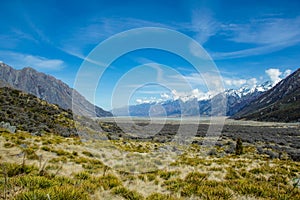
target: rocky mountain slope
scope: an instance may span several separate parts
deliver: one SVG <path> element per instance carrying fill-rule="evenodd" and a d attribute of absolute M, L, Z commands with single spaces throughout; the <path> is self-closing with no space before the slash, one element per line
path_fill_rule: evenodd
<path fill-rule="evenodd" d="M 61 135 L 66 136 L 76 135 L 76 131 L 73 119 L 73 116 L 70 110 L 65 110 L 56 105 L 50 104 L 45 101 L 38 98 L 33 95 L 29 94 L 8 87 L 0 88 L 0 122 L 8 123 L 12 126 L 15 126 L 17 130 L 27 131 L 31 133 L 40 134 L 47 132 L 48 133 L 53 133 Z"/>
<path fill-rule="evenodd" d="M 3 63 L 0 63 L 0 79 L 2 83 L 0 86 L 10 86 L 14 88 L 34 95 L 52 104 L 56 104 L 65 109 L 72 109 L 72 97 L 74 102 L 74 106 L 76 110 L 76 114 L 90 116 L 94 116 L 94 109 L 98 117 L 112 116 L 112 114 L 98 107 L 93 105 L 89 102 L 81 95 L 77 92 L 61 81 L 49 75 L 44 74 L 37 71 L 33 69 L 28 67 L 21 70 L 16 70 L 9 66 Z"/>
<path fill-rule="evenodd" d="M 278 84 L 268 91 L 264 93 L 259 97 L 253 101 L 247 106 L 233 116 L 234 119 L 242 119 L 263 121 L 267 121 L 296 122 L 300 122 L 300 67 L 299 69 L 278 83 Z"/>

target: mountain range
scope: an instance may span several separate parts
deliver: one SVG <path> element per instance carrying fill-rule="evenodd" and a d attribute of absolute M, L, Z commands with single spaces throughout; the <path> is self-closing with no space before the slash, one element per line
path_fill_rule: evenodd
<path fill-rule="evenodd" d="M 242 109 L 238 112 L 234 114 L 232 118 L 237 119 L 241 119 L 263 121 L 270 121 L 295 122 L 300 122 L 300 68 L 286 78 L 280 81 L 279 83 L 269 90 L 265 92 L 257 98 L 250 102 L 250 104 Z"/>
<path fill-rule="evenodd" d="M 65 109 L 73 109 L 77 115 L 81 115 L 95 117 L 102 117 L 113 116 L 110 112 L 106 111 L 99 107 L 92 104 L 83 97 L 80 93 L 73 89 L 63 82 L 51 76 L 37 71 L 32 68 L 28 67 L 24 68 L 20 70 L 17 70 L 9 66 L 4 63 L 0 63 L 0 86 L 9 86 L 15 89 L 31 94 L 52 104 L 56 104 Z"/>
<path fill-rule="evenodd" d="M 217 116 L 224 115 L 224 105 L 225 107 L 225 115 L 235 119 L 240 119 L 266 121 L 300 122 L 300 68 L 293 73 L 278 83 L 273 87 L 272 83 L 268 81 L 254 87 L 250 87 L 244 86 L 238 89 L 229 89 L 209 98 L 198 100 L 195 98 L 187 100 L 178 99 L 174 100 L 169 100 L 162 102 L 138 104 L 112 110 L 113 114 L 117 116 L 136 116 L 143 117 L 154 116 L 158 117 L 163 116 L 173 117 L 188 116 Z M 37 71 L 28 67 L 20 70 L 16 70 L 4 63 L 0 63 L 0 88 L 7 87 L 13 88 L 33 95 L 52 104 L 55 104 L 65 110 L 73 110 L 73 114 L 94 117 L 103 117 L 112 116 L 112 113 L 95 106 L 88 101 L 78 92 L 59 80 L 51 76 Z M 216 103 L 218 109 L 212 108 L 212 103 Z"/>
<path fill-rule="evenodd" d="M 246 106 L 252 101 L 257 98 L 272 87 L 272 83 L 268 81 L 260 85 L 251 88 L 247 86 L 244 86 L 238 89 L 229 89 L 210 98 L 204 99 L 199 101 L 195 98 L 185 101 L 179 99 L 173 100 L 169 100 L 164 102 L 150 103 L 146 103 L 134 105 L 127 107 L 119 108 L 112 111 L 114 115 L 121 116 L 150 116 L 167 116 L 171 117 L 188 116 L 194 116 L 198 115 L 203 116 L 213 116 L 224 115 L 224 112 L 221 112 L 222 108 L 212 109 L 212 102 L 217 102 L 217 106 L 226 106 L 225 112 L 227 116 L 232 116 Z M 222 99 L 228 100 L 226 103 L 222 102 L 221 104 Z"/>
<path fill-rule="evenodd" d="M 218 116 L 224 114 L 224 112 L 219 112 L 222 106 L 226 106 L 226 115 L 234 119 L 254 120 L 259 121 L 290 122 L 300 122 L 300 68 L 274 86 L 269 80 L 260 85 L 251 88 L 247 86 L 244 86 L 238 89 L 229 89 L 205 100 L 197 100 L 196 98 L 186 101 L 180 99 L 154 103 L 146 103 L 115 109 L 112 111 L 114 115 L 121 116 L 137 116 L 141 117 L 156 116 L 166 116 L 170 117 L 189 116 Z M 220 108 L 212 109 L 212 104 L 214 102 Z M 227 100 L 225 104 L 223 98 Z"/>

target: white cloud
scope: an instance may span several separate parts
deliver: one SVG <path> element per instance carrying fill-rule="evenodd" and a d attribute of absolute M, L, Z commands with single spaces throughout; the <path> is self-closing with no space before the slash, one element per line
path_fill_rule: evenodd
<path fill-rule="evenodd" d="M 288 69 L 284 71 L 286 72 L 283 73 L 283 76 L 284 78 L 288 76 L 292 73 L 292 70 Z"/>
<path fill-rule="evenodd" d="M 224 28 L 230 36 L 229 35 L 229 40 L 239 43 L 267 44 L 273 44 L 285 42 L 289 41 L 293 41 L 294 39 L 298 39 L 300 35 L 300 16 L 295 18 L 271 18 L 255 19 L 245 24 L 230 24 L 224 27 Z"/>
<path fill-rule="evenodd" d="M 279 71 L 281 70 L 277 68 L 270 68 L 265 71 L 266 73 L 269 77 L 273 85 L 275 85 L 283 79 L 290 75 L 292 72 L 292 70 L 288 69 L 283 72 Z"/>
<path fill-rule="evenodd" d="M 139 98 L 134 101 L 138 104 L 151 103 L 157 103 L 162 102 L 166 99 L 155 98 L 157 97 L 152 97 L 146 98 L 147 97 L 143 98 Z"/>
<path fill-rule="evenodd" d="M 224 83 L 228 86 L 240 86 L 246 83 L 248 81 L 244 79 L 230 79 L 226 78 L 224 81 Z"/>
<path fill-rule="evenodd" d="M 150 21 L 131 18 L 93 18 L 88 21 L 88 25 L 74 28 L 70 32 L 66 34 L 65 38 L 61 42 L 60 49 L 71 55 L 75 56 L 82 59 L 91 51 L 93 47 L 109 37 L 120 32 L 128 30 L 135 28 L 152 27 L 158 27 L 174 29 L 172 27 L 165 24 Z"/>
<path fill-rule="evenodd" d="M 0 58 L 4 58 L 4 62 L 16 68 L 30 67 L 34 68 L 38 70 L 55 70 L 53 71 L 61 70 L 64 66 L 64 61 L 57 59 L 49 59 L 44 57 L 25 54 L 8 51 L 0 51 Z"/>
<path fill-rule="evenodd" d="M 213 52 L 209 55 L 211 55 L 213 59 L 218 60 L 235 58 L 239 58 L 252 56 L 261 55 L 278 51 L 294 44 L 293 40 L 291 43 L 281 43 L 266 45 L 253 48 L 246 49 L 230 52 Z"/>
<path fill-rule="evenodd" d="M 204 44 L 210 37 L 216 34 L 219 30 L 220 26 L 219 22 L 218 22 L 213 18 L 213 14 L 210 10 L 206 9 L 202 9 L 198 10 L 194 10 L 192 17 L 192 30 L 196 32 L 196 39 L 200 44 Z"/>
<path fill-rule="evenodd" d="M 136 99 L 136 103 L 139 104 L 150 103 L 154 103 L 157 102 L 152 99 Z"/>
<path fill-rule="evenodd" d="M 238 50 L 239 51 L 227 52 L 213 52 L 211 56 L 215 59 L 225 59 L 238 58 L 259 55 L 275 52 L 284 48 L 298 44 L 300 41 L 300 16 L 294 18 L 270 18 L 256 19 L 244 24 L 234 24 L 222 25 L 222 35 L 227 36 L 229 41 L 237 43 L 242 43 L 255 44 L 256 47 Z"/>
<path fill-rule="evenodd" d="M 170 99 L 170 95 L 166 93 L 163 93 L 160 95 L 162 99 Z"/>
<path fill-rule="evenodd" d="M 282 74 L 279 69 L 271 68 L 265 71 L 267 75 L 268 75 L 271 80 L 273 84 L 274 85 L 278 83 L 278 82 L 282 80 L 281 79 L 280 77 Z"/>
<path fill-rule="evenodd" d="M 97 44 L 101 42 L 111 36 L 118 33 L 135 28 L 152 27 L 157 27 L 166 28 L 183 32 L 191 32 L 194 36 L 194 37 L 200 44 L 204 44 L 210 37 L 214 35 L 219 31 L 220 27 L 220 23 L 213 18 L 213 14 L 210 10 L 206 9 L 199 10 L 195 10 L 192 14 L 192 18 L 191 22 L 185 23 L 181 23 L 175 22 L 167 24 L 151 21 L 143 20 L 132 18 L 93 18 L 88 21 L 88 25 L 74 28 L 67 32 L 65 38 L 61 41 L 60 48 L 66 52 L 74 56 L 80 55 L 79 58 L 81 58 L 88 54 L 91 49 Z M 76 46 L 76 49 L 73 47 Z"/>
<path fill-rule="evenodd" d="M 206 59 L 211 59 L 205 50 L 198 44 L 194 42 L 191 42 L 189 46 L 189 49 L 191 53 L 195 56 L 199 58 Z"/>
<path fill-rule="evenodd" d="M 188 82 L 193 86 L 200 86 L 198 85 L 205 86 L 210 85 L 211 87 L 217 89 L 220 93 L 222 90 L 222 88 L 224 89 L 224 86 L 226 87 L 232 88 L 233 87 L 241 87 L 241 86 L 246 84 L 252 86 L 256 85 L 257 83 L 257 79 L 255 78 L 245 79 L 233 78 L 225 76 L 221 76 L 221 81 L 223 81 L 224 85 L 222 86 L 222 82 L 218 81 L 215 81 L 220 79 L 218 76 L 207 73 L 201 74 L 203 75 L 195 73 L 194 73 L 184 76 L 185 80 Z"/>
<path fill-rule="evenodd" d="M 49 59 L 42 57 L 38 56 L 26 55 L 22 55 L 24 63 L 28 64 L 27 65 L 27 66 L 31 66 L 35 67 L 39 69 L 47 69 L 56 70 L 61 69 L 62 66 L 64 62 L 62 60 L 56 59 Z"/>
<path fill-rule="evenodd" d="M 176 90 L 175 89 L 171 91 L 172 98 L 173 100 L 177 100 L 179 99 L 183 101 L 184 102 L 195 99 L 200 100 L 205 100 L 210 98 L 216 95 L 218 93 L 213 91 L 204 92 L 196 88 L 191 91 L 187 92 L 180 92 Z"/>
<path fill-rule="evenodd" d="M 247 80 L 247 85 L 248 85 L 252 88 L 256 86 L 258 81 L 257 80 L 256 78 L 251 78 Z"/>

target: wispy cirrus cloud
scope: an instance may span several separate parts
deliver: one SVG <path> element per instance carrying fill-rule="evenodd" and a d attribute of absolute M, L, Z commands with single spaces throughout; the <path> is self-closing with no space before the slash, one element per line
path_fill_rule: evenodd
<path fill-rule="evenodd" d="M 217 34 L 221 27 L 221 23 L 219 21 L 215 20 L 213 16 L 213 12 L 207 9 L 200 9 L 198 10 L 194 10 L 192 15 L 192 19 L 191 23 L 190 30 L 196 33 L 195 39 L 201 44 L 203 44 L 211 37 Z"/>
<path fill-rule="evenodd" d="M 212 85 L 218 78 L 207 73 L 205 74 L 190 73 L 192 74 L 186 75 L 184 76 L 185 80 L 190 83 L 193 87 L 206 86 L 207 84 L 211 84 Z M 225 87 L 225 89 L 234 87 L 235 88 L 240 87 L 246 84 L 250 86 L 252 86 L 256 85 L 257 81 L 255 78 L 244 79 L 226 76 L 222 76 L 221 78 Z M 223 88 L 221 85 L 218 87 Z"/>
<path fill-rule="evenodd" d="M 105 39 L 117 33 L 134 28 L 149 27 L 157 27 L 168 28 L 189 34 L 198 42 L 203 45 L 213 36 L 218 36 L 222 41 L 232 42 L 232 44 L 250 44 L 251 48 L 245 48 L 238 50 L 225 52 L 217 51 L 209 52 L 214 59 L 226 59 L 246 57 L 271 53 L 299 43 L 300 41 L 300 16 L 293 18 L 280 18 L 280 16 L 272 16 L 253 19 L 245 22 L 237 23 L 226 23 L 214 17 L 214 13 L 208 9 L 201 9 L 192 11 L 191 22 L 175 22 L 163 23 L 131 18 L 94 18 L 89 21 L 88 25 L 71 29 L 66 38 L 63 39 L 59 48 L 72 55 L 83 59 L 93 47 Z"/>
<path fill-rule="evenodd" d="M 58 71 L 64 68 L 65 62 L 59 59 L 51 59 L 39 56 L 14 52 L 10 51 L 0 51 L 0 57 L 2 61 L 16 68 L 20 68 L 27 67 L 29 66 L 38 70 L 49 71 Z"/>
<path fill-rule="evenodd" d="M 82 59 L 93 47 L 109 37 L 120 32 L 136 28 L 151 27 L 157 27 L 166 28 L 179 31 L 185 33 L 191 33 L 193 38 L 198 42 L 203 45 L 210 37 L 214 35 L 219 31 L 221 23 L 214 19 L 213 14 L 214 13 L 207 9 L 199 9 L 192 12 L 191 22 L 174 22 L 164 23 L 145 20 L 138 19 L 134 18 L 96 18 L 90 19 L 88 25 L 80 27 L 76 27 L 72 30 L 69 30 L 73 33 L 68 34 L 68 38 L 64 39 L 61 45 L 60 49 L 64 50 L 65 52 Z"/>
<path fill-rule="evenodd" d="M 93 47 L 109 37 L 120 32 L 128 30 L 135 28 L 150 27 L 158 27 L 174 29 L 175 27 L 161 23 L 144 20 L 132 18 L 94 18 L 90 20 L 88 25 L 80 27 L 76 27 L 72 30 L 70 34 L 68 34 L 66 39 L 62 40 L 60 47 L 60 49 L 67 53 L 79 58 L 82 59 L 91 51 Z"/>
<path fill-rule="evenodd" d="M 245 43 L 262 44 L 266 45 L 267 44 L 285 43 L 289 41 L 296 41 L 295 39 L 299 38 L 300 34 L 300 16 L 295 18 L 267 18 L 251 20 L 249 23 L 241 24 L 230 24 L 223 29 L 227 32 L 229 40 L 239 43 Z"/>
<path fill-rule="evenodd" d="M 224 35 L 226 40 L 236 43 L 242 43 L 255 45 L 256 47 L 238 50 L 239 51 L 225 52 L 213 52 L 211 56 L 215 59 L 226 59 L 246 57 L 250 56 L 261 55 L 274 52 L 300 43 L 300 16 L 293 18 L 265 18 L 252 20 L 247 23 L 222 25 L 222 35 Z"/>
<path fill-rule="evenodd" d="M 34 43 L 37 44 L 38 42 L 31 34 L 23 32 L 22 30 L 16 28 L 12 28 L 12 29 L 6 32 L 7 33 L 0 34 L 1 48 L 10 49 L 15 49 L 17 46 L 25 41 L 29 41 Z"/>
<path fill-rule="evenodd" d="M 211 55 L 213 59 L 218 60 L 226 59 L 239 58 L 247 57 L 252 56 L 262 55 L 278 51 L 287 47 L 291 46 L 296 43 L 300 42 L 300 40 L 298 41 L 299 40 L 295 41 L 285 42 L 275 44 L 265 45 L 253 48 L 244 49 L 236 51 L 228 52 L 210 52 L 210 56 Z"/>

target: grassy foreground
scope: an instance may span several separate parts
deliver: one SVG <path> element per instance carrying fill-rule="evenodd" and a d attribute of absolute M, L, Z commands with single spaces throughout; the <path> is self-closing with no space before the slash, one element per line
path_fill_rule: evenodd
<path fill-rule="evenodd" d="M 283 156 L 279 159 L 272 159 L 263 154 L 257 154 L 255 146 L 244 143 L 243 154 L 238 156 L 231 152 L 226 151 L 227 146 L 217 147 L 210 151 L 210 156 L 201 156 L 199 145 L 193 145 L 168 166 L 157 170 L 143 173 L 131 173 L 112 168 L 103 163 L 111 158 L 96 149 L 90 149 L 92 143 L 100 148 L 105 143 L 113 144 L 124 151 L 142 153 L 146 153 L 153 148 L 157 148 L 162 144 L 151 142 L 145 142 L 129 140 L 123 141 L 91 141 L 83 142 L 77 137 L 71 137 L 67 138 L 56 135 L 47 134 L 40 136 L 34 136 L 26 132 L 17 131 L 14 135 L 1 128 L 0 133 L 0 199 L 43 199 L 47 200 L 62 199 L 124 199 L 137 200 L 141 199 L 152 200 L 201 199 L 300 199 L 300 189 L 296 184 L 300 174 L 300 163 L 292 161 Z M 233 144 L 233 141 L 227 141 L 228 144 Z"/>

